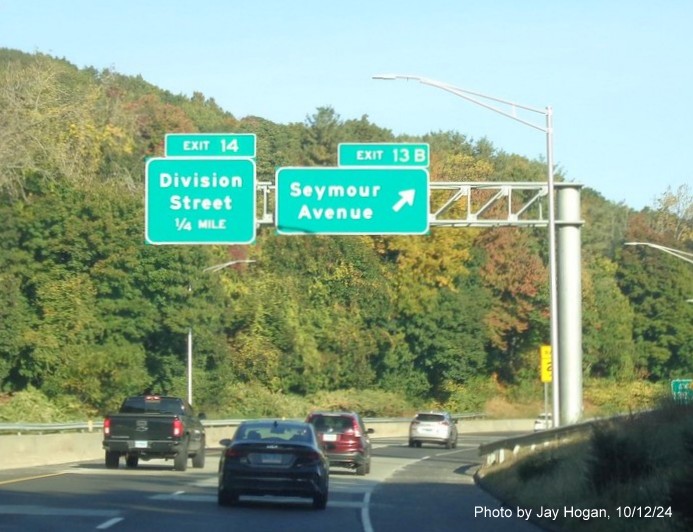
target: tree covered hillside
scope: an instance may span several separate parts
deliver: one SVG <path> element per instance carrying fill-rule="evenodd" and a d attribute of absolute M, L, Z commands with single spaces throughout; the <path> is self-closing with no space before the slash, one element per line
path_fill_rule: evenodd
<path fill-rule="evenodd" d="M 239 119 L 203 94 L 175 95 L 137 78 L 108 70 L 78 69 L 65 60 L 0 48 L 0 393 L 9 394 L 36 389 L 54 402 L 79 405 L 86 412 L 103 412 L 119 404 L 125 395 L 148 389 L 185 395 L 188 329 L 193 330 L 195 404 L 222 413 L 241 388 L 300 395 L 347 389 L 380 390 L 416 402 L 430 401 L 477 410 L 499 386 L 541 396 L 538 372 L 538 346 L 549 341 L 547 246 L 546 230 L 519 228 L 469 229 L 434 227 L 427 236 L 279 236 L 272 227 L 261 226 L 256 243 L 246 246 L 147 246 L 144 241 L 144 168 L 147 157 L 162 156 L 166 132 L 228 132 L 257 134 L 257 180 L 273 182 L 276 168 L 286 166 L 336 166 L 339 142 L 427 142 L 431 151 L 430 179 L 441 181 L 544 181 L 546 164 L 497 150 L 488 140 L 471 141 L 463 133 L 437 131 L 421 137 L 397 137 L 363 117 L 343 120 L 332 107 L 320 107 L 302 123 L 276 124 L 257 116 Z M 625 241 L 647 241 L 693 252 L 693 204 L 690 186 L 663 191 L 654 206 L 639 212 L 608 202 L 595 191 L 583 189 L 583 321 L 585 377 L 625 383 L 640 380 L 659 382 L 693 374 L 693 303 L 693 265 L 646 247 L 623 247 Z M 215 272 L 202 272 L 208 266 L 236 259 L 255 259 Z"/>

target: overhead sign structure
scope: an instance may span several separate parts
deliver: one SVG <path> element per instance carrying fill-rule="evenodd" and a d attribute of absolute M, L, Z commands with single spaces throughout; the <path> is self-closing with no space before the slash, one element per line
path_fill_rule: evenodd
<path fill-rule="evenodd" d="M 552 382 L 552 352 L 551 345 L 540 345 L 540 366 L 541 382 L 546 383 Z"/>
<path fill-rule="evenodd" d="M 256 134 L 203 133 L 171 133 L 165 135 L 165 156 L 170 157 L 223 157 L 256 158 Z"/>
<path fill-rule="evenodd" d="M 426 234 L 429 228 L 429 172 L 422 168 L 345 168 L 323 167 L 287 167 L 278 169 L 276 173 L 276 212 L 275 219 L 278 233 L 287 235 L 300 234 L 362 235 L 385 234 Z"/>
<path fill-rule="evenodd" d="M 429 145 L 424 143 L 415 144 L 411 143 L 340 143 L 338 147 L 338 166 L 362 167 L 366 166 L 389 167 L 420 167 L 427 168 L 430 162 L 429 153 Z"/>
<path fill-rule="evenodd" d="M 254 241 L 256 228 L 255 219 L 256 202 L 255 163 L 252 159 L 206 158 L 151 158 L 146 165 L 145 188 L 145 240 L 151 244 L 246 244 Z"/>

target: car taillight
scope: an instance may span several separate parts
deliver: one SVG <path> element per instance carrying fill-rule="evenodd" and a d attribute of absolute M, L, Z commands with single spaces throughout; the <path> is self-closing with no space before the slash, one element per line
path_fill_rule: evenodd
<path fill-rule="evenodd" d="M 444 421 L 440 423 L 445 426 L 449 426 L 449 422 L 448 421 Z"/>
<path fill-rule="evenodd" d="M 105 418 L 103 424 L 103 432 L 106 436 L 110 435 L 110 428 L 111 422 L 110 418 Z"/>
<path fill-rule="evenodd" d="M 413 426 L 417 426 L 421 423 L 418 421 L 412 421 L 411 425 Z"/>
<path fill-rule="evenodd" d="M 226 458 L 240 458 L 246 456 L 246 452 L 230 447 L 225 450 L 224 454 Z"/>
<path fill-rule="evenodd" d="M 297 456 L 296 465 L 299 466 L 309 464 L 311 464 L 315 462 L 320 461 L 321 455 L 317 452 L 312 451 L 304 453 Z"/>
<path fill-rule="evenodd" d="M 173 435 L 174 437 L 178 437 L 182 436 L 183 432 L 183 424 L 181 420 L 176 418 L 173 422 Z"/>

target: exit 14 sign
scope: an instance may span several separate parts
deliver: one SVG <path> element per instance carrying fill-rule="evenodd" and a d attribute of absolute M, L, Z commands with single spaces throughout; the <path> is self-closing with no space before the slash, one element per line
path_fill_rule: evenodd
<path fill-rule="evenodd" d="M 279 169 L 276 174 L 276 223 L 279 234 L 328 234 L 337 235 L 360 234 L 423 234 L 429 231 L 429 181 L 428 170 L 421 168 L 345 168 L 323 167 L 288 167 Z"/>
<path fill-rule="evenodd" d="M 211 157 L 256 158 L 256 134 L 215 133 L 170 133 L 165 135 L 165 156 L 170 157 Z"/>

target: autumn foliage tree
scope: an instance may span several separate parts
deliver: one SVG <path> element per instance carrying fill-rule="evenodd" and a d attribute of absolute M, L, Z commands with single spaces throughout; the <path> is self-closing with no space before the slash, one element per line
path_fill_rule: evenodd
<path fill-rule="evenodd" d="M 541 343 L 547 343 L 549 337 L 547 304 L 548 284 L 548 271 L 541 259 L 539 244 L 530 231 L 514 228 L 500 228 L 484 232 L 477 241 L 484 251 L 484 261 L 478 270 L 482 280 L 494 296 L 492 306 L 485 318 L 488 328 L 488 340 L 494 367 L 503 378 L 511 382 L 519 377 L 521 371 L 535 365 L 533 357 Z"/>
<path fill-rule="evenodd" d="M 161 156 L 167 132 L 236 132 L 257 134 L 257 177 L 271 188 L 277 166 L 335 166 L 340 142 L 428 142 L 431 148 L 430 178 L 435 182 L 535 182 L 545 180 L 545 163 L 496 150 L 487 138 L 473 143 L 459 132 L 435 132 L 422 136 L 398 136 L 363 117 L 344 120 L 329 106 L 320 107 L 302 123 L 276 124 L 260 117 L 237 118 L 204 94 L 174 95 L 137 78 L 76 66 L 47 56 L 0 49 L 0 385 L 0 394 L 35 388 L 55 401 L 76 402 L 92 412 L 109 409 L 126 394 L 145 388 L 185 394 L 188 332 L 194 331 L 193 379 L 199 405 L 219 409 L 219 398 L 239 398 L 241 390 L 303 395 L 328 391 L 378 389 L 423 403 L 483 406 L 475 387 L 488 382 L 536 391 L 538 346 L 549 342 L 547 231 L 522 227 L 470 228 L 433 226 L 425 236 L 282 236 L 263 221 L 253 246 L 151 246 L 144 243 L 144 167 L 147 157 Z M 657 382 L 693 372 L 692 275 L 690 265 L 647 248 L 622 247 L 626 240 L 652 241 L 691 252 L 690 189 L 667 190 L 653 208 L 637 212 L 604 200 L 594 191 L 583 191 L 583 326 L 585 375 L 602 379 L 647 378 Z M 206 267 L 236 258 L 257 260 L 251 267 L 229 268 L 210 274 Z M 486 205 L 492 192 L 482 191 L 469 199 L 472 210 Z M 446 199 L 437 193 L 431 196 L 431 209 L 438 209 Z M 502 219 L 505 206 L 500 202 L 487 212 Z M 463 215 L 466 204 L 451 206 L 450 216 Z"/>

